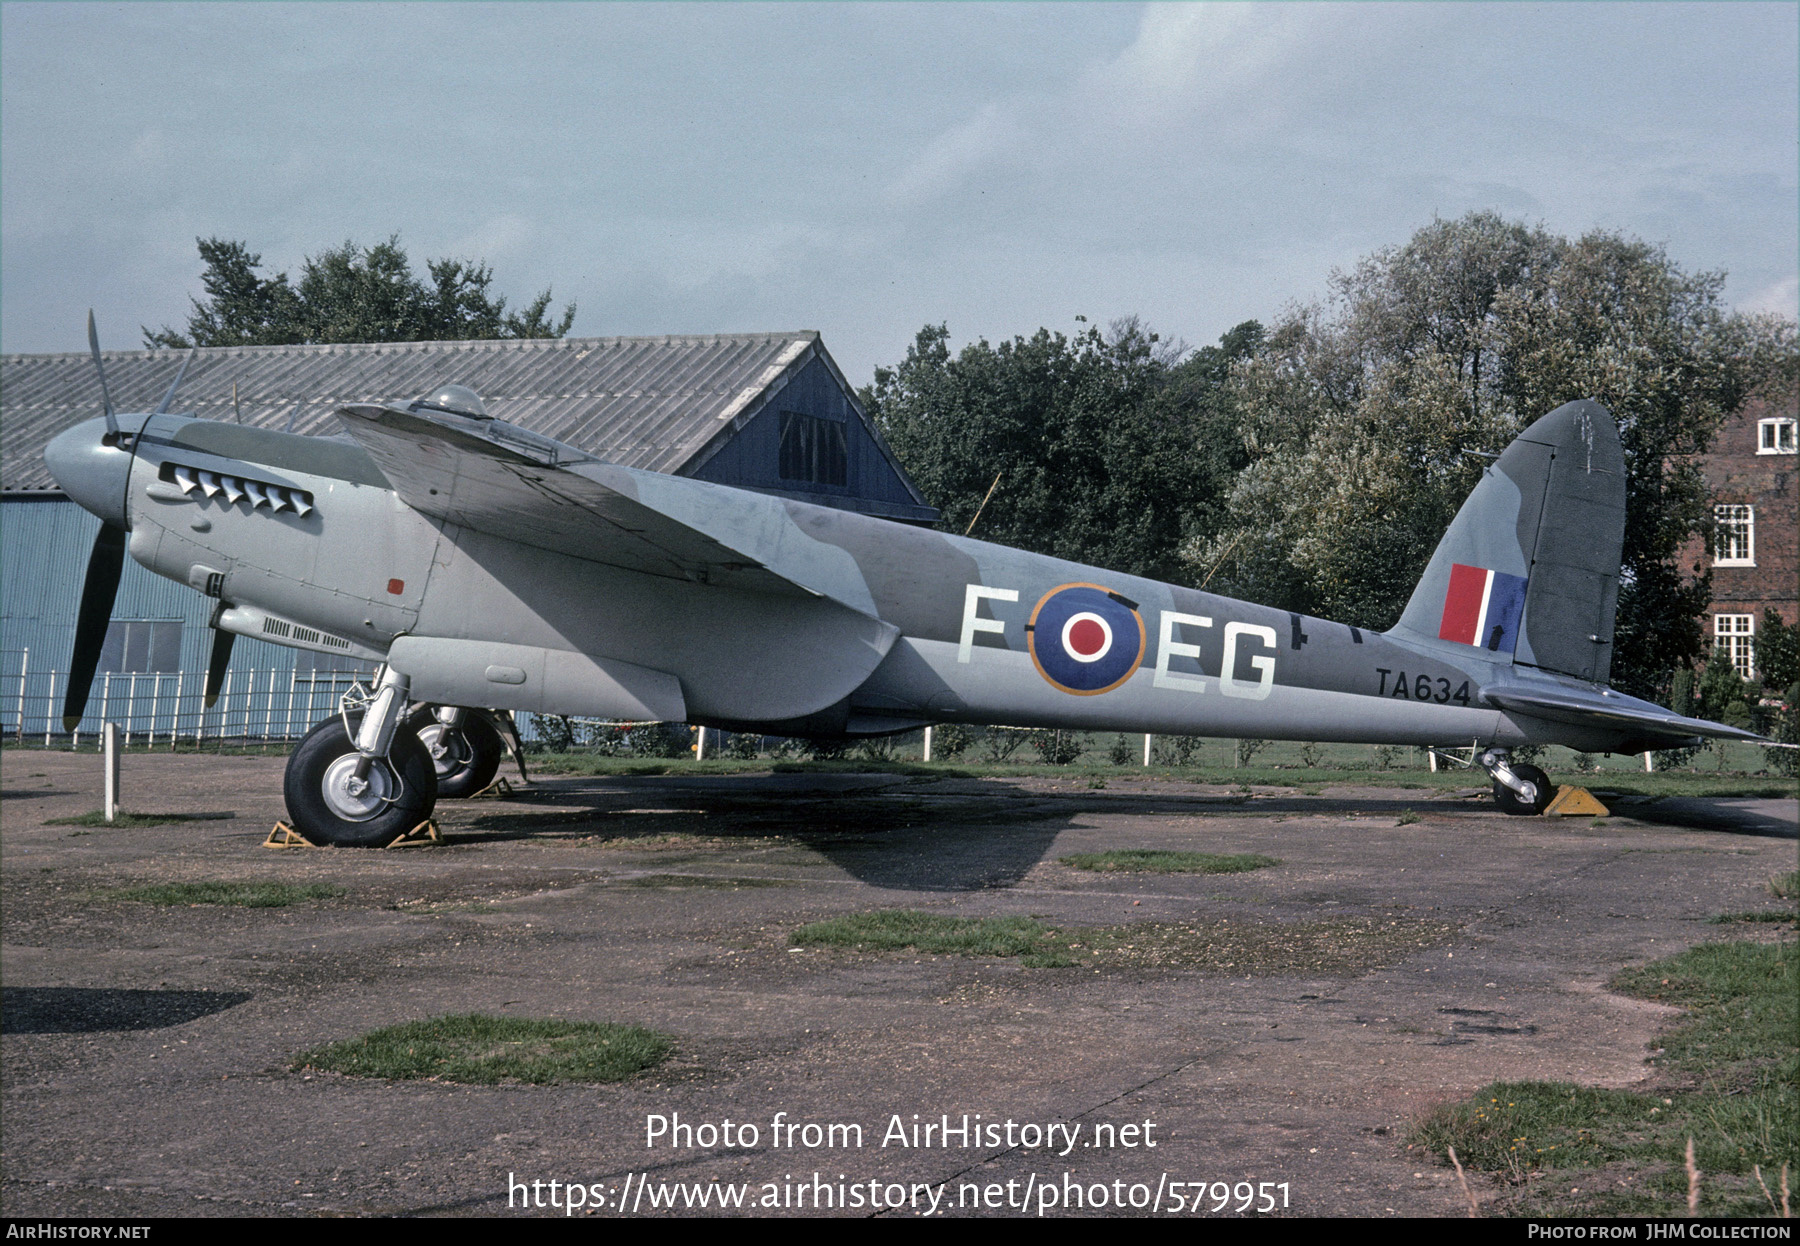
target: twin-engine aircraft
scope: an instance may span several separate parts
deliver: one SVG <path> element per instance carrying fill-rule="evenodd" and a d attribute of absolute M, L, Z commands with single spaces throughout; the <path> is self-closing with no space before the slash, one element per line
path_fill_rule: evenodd
<path fill-rule="evenodd" d="M 1541 769 L 1509 760 L 1512 748 L 1533 743 L 1626 754 L 1755 734 L 1678 714 L 1607 688 L 1625 513 L 1625 465 L 1614 420 L 1594 401 L 1574 401 L 1537 420 L 1489 466 L 1432 557 L 1397 626 L 1380 633 L 824 506 L 615 465 L 490 416 L 474 392 L 449 384 L 412 403 L 342 407 L 346 438 L 301 437 L 169 413 L 174 387 L 154 414 L 106 414 L 62 432 L 45 450 L 49 468 L 71 497 L 102 520 L 83 595 L 65 715 L 80 719 L 126 551 L 141 565 L 217 599 L 210 693 L 215 695 L 235 634 L 380 662 L 376 686 L 315 727 L 289 757 L 284 791 L 293 826 L 316 844 L 387 844 L 428 817 L 443 778 L 456 795 L 492 774 L 503 747 L 492 710 L 673 721 L 785 736 L 872 737 L 941 722 L 1469 748 L 1507 812 L 1541 813 L 1555 792 Z"/>

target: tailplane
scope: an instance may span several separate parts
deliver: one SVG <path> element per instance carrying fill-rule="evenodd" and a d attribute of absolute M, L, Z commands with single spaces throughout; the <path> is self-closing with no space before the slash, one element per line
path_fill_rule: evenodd
<path fill-rule="evenodd" d="M 1489 658 L 1605 684 L 1609 676 L 1625 517 L 1625 465 L 1617 428 L 1610 414 L 1595 401 L 1568 402 L 1532 424 L 1489 466 L 1439 544 L 1392 635 L 1402 641 L 1468 645 L 1485 651 Z"/>

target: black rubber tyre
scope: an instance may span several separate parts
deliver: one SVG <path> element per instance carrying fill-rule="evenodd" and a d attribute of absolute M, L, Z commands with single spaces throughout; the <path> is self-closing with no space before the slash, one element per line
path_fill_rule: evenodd
<path fill-rule="evenodd" d="M 506 752 L 503 740 L 484 716 L 473 710 L 465 710 L 462 722 L 456 729 L 446 729 L 435 717 L 435 706 L 424 705 L 413 711 L 404 722 L 407 732 L 420 738 L 432 759 L 436 773 L 437 793 L 440 798 L 457 799 L 473 796 L 492 783 Z M 434 746 L 442 746 L 441 756 Z"/>
<path fill-rule="evenodd" d="M 1531 816 L 1542 814 L 1556 796 L 1556 787 L 1542 769 L 1526 764 L 1512 767 L 1513 773 L 1522 779 L 1535 785 L 1537 790 L 1537 799 L 1529 803 L 1524 801 L 1506 785 L 1496 780 L 1493 785 L 1496 802 L 1503 812 L 1514 815 Z"/>
<path fill-rule="evenodd" d="M 424 746 L 413 732 L 396 730 L 388 757 L 369 770 L 367 796 L 350 796 L 344 783 L 358 753 L 340 718 L 335 716 L 316 725 L 290 755 L 284 777 L 284 796 L 292 827 L 314 844 L 350 847 L 384 847 L 429 818 L 436 799 L 434 766 Z M 359 717 L 350 718 L 352 730 L 360 723 Z M 367 809 L 354 807 L 359 798 Z"/>

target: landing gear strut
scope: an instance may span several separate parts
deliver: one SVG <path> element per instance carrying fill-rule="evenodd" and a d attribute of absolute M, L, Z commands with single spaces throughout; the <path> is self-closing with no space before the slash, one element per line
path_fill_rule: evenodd
<path fill-rule="evenodd" d="M 1489 748 L 1476 755 L 1475 762 L 1492 777 L 1496 803 L 1506 813 L 1516 815 L 1537 815 L 1542 813 L 1555 797 L 1556 789 L 1542 769 L 1528 764 L 1511 765 L 1509 749 Z"/>
<path fill-rule="evenodd" d="M 290 756 L 284 778 L 284 795 L 292 826 L 307 839 L 320 845 L 384 847 L 428 818 L 436 800 L 436 781 L 432 759 L 415 733 L 397 730 L 406 701 L 407 677 L 384 669 L 372 699 L 365 699 L 359 686 L 346 695 L 338 715 L 315 726 Z"/>

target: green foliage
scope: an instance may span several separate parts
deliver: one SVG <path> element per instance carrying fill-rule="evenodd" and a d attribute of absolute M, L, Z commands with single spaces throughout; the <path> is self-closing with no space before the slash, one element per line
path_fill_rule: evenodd
<path fill-rule="evenodd" d="M 761 737 L 754 732 L 735 732 L 730 734 L 726 742 L 724 751 L 726 756 L 738 760 L 754 760 L 760 755 Z"/>
<path fill-rule="evenodd" d="M 1710 529 L 1710 498 L 1692 454 L 1705 450 L 1726 414 L 1795 359 L 1792 322 L 1729 315 L 1720 304 L 1721 273 L 1687 274 L 1656 246 L 1603 230 L 1570 240 L 1484 212 L 1420 229 L 1404 246 L 1383 250 L 1333 280 L 1331 304 L 1300 309 L 1275 326 L 1256 357 L 1233 370 L 1230 387 L 1250 461 L 1233 486 L 1220 532 L 1183 549 L 1195 570 L 1217 566 L 1221 589 L 1239 596 L 1379 630 L 1396 621 L 1437 541 L 1481 472 L 1483 460 L 1464 451 L 1497 452 L 1531 421 L 1572 398 L 1596 398 L 1618 418 L 1627 462 L 1627 523 L 1612 682 L 1650 696 L 1670 671 L 1702 652 L 1698 618 L 1711 596 L 1706 576 L 1684 575 L 1676 556 L 1685 541 Z"/>
<path fill-rule="evenodd" d="M 1243 455 L 1221 430 L 1230 424 L 1221 405 L 1229 362 L 1253 349 L 1262 331 L 1252 321 L 1227 334 L 1220 345 L 1187 357 L 1131 318 L 1069 337 L 1046 330 L 994 346 L 980 339 L 952 358 L 946 324 L 923 327 L 901 365 L 879 369 L 861 399 L 924 495 L 943 510 L 943 528 L 962 533 L 980 511 L 976 536 L 1028 550 L 1166 580 L 1183 572 L 1177 551 L 1183 539 L 1200 533 Z"/>
<path fill-rule="evenodd" d="M 1123 733 L 1118 733 L 1108 751 L 1108 759 L 1111 765 L 1120 766 L 1132 764 L 1137 758 L 1137 753 L 1131 743 Z"/>
<path fill-rule="evenodd" d="M 1744 681 L 1734 668 L 1727 650 L 1720 648 L 1714 651 L 1705 666 L 1698 683 L 1696 711 L 1700 716 L 1723 722 L 1732 706 L 1744 707 L 1748 698 L 1748 690 Z"/>
<path fill-rule="evenodd" d="M 1756 639 L 1756 665 L 1765 687 L 1778 692 L 1785 691 L 1800 680 L 1800 625 L 1788 625 L 1778 611 L 1768 610 L 1765 615 L 1761 632 Z"/>
<path fill-rule="evenodd" d="M 380 1029 L 358 1038 L 313 1049 L 297 1055 L 293 1067 L 317 1069 L 362 1077 L 435 1080 L 476 1084 L 519 1082 L 531 1084 L 617 1082 L 662 1062 L 674 1047 L 670 1037 L 643 1028 L 613 1024 L 489 1016 L 470 1014 L 439 1017 Z"/>
<path fill-rule="evenodd" d="M 1245 872 L 1280 865 L 1281 860 L 1257 854 L 1217 854 L 1188 851 L 1162 850 L 1112 850 L 1107 852 L 1076 854 L 1060 858 L 1062 864 L 1078 869 L 1107 872 L 1180 873 L 1220 874 Z"/>
<path fill-rule="evenodd" d="M 936 725 L 933 730 L 933 759 L 953 760 L 961 756 L 971 745 L 973 737 L 967 728 L 959 724 L 947 723 Z"/>
<path fill-rule="evenodd" d="M 492 271 L 486 265 L 464 260 L 428 260 L 425 281 L 415 275 L 396 235 L 368 249 L 352 241 L 305 259 L 298 284 L 290 283 L 287 273 L 260 277 L 261 255 L 248 252 L 247 244 L 214 238 L 198 240 L 205 300 L 194 300 L 186 329 L 143 330 L 147 348 L 169 347 L 542 338 L 563 338 L 572 326 L 576 306 L 569 304 L 558 322 L 547 319 L 552 294 L 547 288 L 521 311 L 507 312 L 507 299 L 490 294 Z"/>
<path fill-rule="evenodd" d="M 1080 732 L 1057 729 L 1038 729 L 1031 733 L 1031 745 L 1045 765 L 1067 765 L 1079 760 L 1083 750 L 1083 743 Z"/>
<path fill-rule="evenodd" d="M 1152 741 L 1152 761 L 1155 765 L 1171 767 L 1186 767 L 1198 764 L 1203 741 L 1202 737 L 1190 735 L 1154 735 Z"/>

